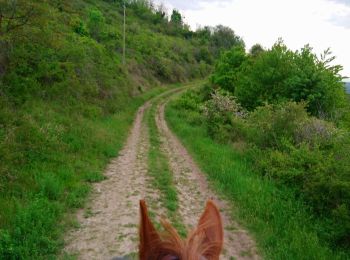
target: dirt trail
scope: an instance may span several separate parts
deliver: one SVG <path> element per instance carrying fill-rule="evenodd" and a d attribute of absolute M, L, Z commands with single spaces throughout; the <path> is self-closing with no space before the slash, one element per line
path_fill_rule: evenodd
<path fill-rule="evenodd" d="M 150 190 L 146 192 L 147 186 L 147 169 L 149 140 L 147 130 L 142 121 L 145 110 L 149 107 L 149 103 L 147 103 L 139 109 L 131 132 L 125 146 L 117 158 L 110 163 L 105 173 L 106 180 L 94 185 L 94 190 L 91 198 L 91 202 L 85 210 L 81 210 L 78 214 L 78 220 L 80 224 L 80 228 L 71 232 L 66 240 L 66 252 L 77 255 L 77 259 L 110 259 L 115 256 L 122 256 L 137 252 L 138 231 L 137 227 L 139 222 L 139 200 L 145 197 L 146 194 L 151 194 L 152 199 L 157 198 L 157 194 Z"/>
<path fill-rule="evenodd" d="M 165 209 L 161 207 L 160 192 L 152 187 L 152 182 L 148 174 L 148 162 L 149 142 L 148 127 L 143 120 L 144 114 L 152 103 L 148 102 L 139 109 L 130 134 L 124 147 L 117 158 L 111 161 L 105 172 L 106 179 L 94 185 L 90 201 L 85 209 L 79 210 L 78 215 L 79 228 L 71 231 L 66 237 L 65 250 L 69 255 L 74 255 L 79 259 L 110 259 L 114 257 L 136 254 L 138 243 L 139 199 L 146 198 L 150 210 L 159 216 L 165 213 Z M 164 102 L 157 106 L 156 121 L 162 143 L 160 148 L 168 156 L 170 167 L 173 172 L 180 205 L 179 213 L 185 226 L 189 229 L 193 228 L 196 224 L 208 198 L 214 198 L 222 211 L 225 229 L 225 248 L 221 259 L 259 259 L 254 242 L 242 228 L 228 217 L 231 210 L 225 203 L 217 198 L 210 189 L 204 176 L 186 150 L 172 132 L 168 128 L 164 118 Z M 178 91 L 173 89 L 159 96 L 174 93 Z"/>
<path fill-rule="evenodd" d="M 156 117 L 157 126 L 161 135 L 162 149 L 167 155 L 169 159 L 170 165 L 174 175 L 175 184 L 177 189 L 180 207 L 179 212 L 185 225 L 190 228 L 195 227 L 205 205 L 206 199 L 213 198 L 219 206 L 222 214 L 225 230 L 224 234 L 225 244 L 221 259 L 259 259 L 254 241 L 250 237 L 247 232 L 229 217 L 231 209 L 224 201 L 219 199 L 210 189 L 204 176 L 185 148 L 173 133 L 169 129 L 165 120 L 164 113 L 164 102 L 158 106 Z"/>

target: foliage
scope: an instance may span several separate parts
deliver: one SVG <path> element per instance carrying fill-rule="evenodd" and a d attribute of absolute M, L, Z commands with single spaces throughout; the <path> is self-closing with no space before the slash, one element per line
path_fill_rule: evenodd
<path fill-rule="evenodd" d="M 317 230 L 317 235 L 320 240 L 326 242 L 334 249 L 341 248 L 349 249 L 350 219 L 350 211 L 348 206 L 350 202 L 350 160 L 348 155 L 350 151 L 350 134 L 348 130 L 336 127 L 334 123 L 311 116 L 307 111 L 307 105 L 303 102 L 298 103 L 292 101 L 276 104 L 267 104 L 258 107 L 251 112 L 247 112 L 241 107 L 236 98 L 226 91 L 214 90 L 209 97 L 205 98 L 208 87 L 187 93 L 177 100 L 173 107 L 186 114 L 186 121 L 193 126 L 205 127 L 208 136 L 218 142 L 231 144 L 237 149 L 252 163 L 251 167 L 265 179 L 272 180 L 278 187 L 291 189 L 297 198 L 304 202 L 306 207 L 309 208 L 315 223 L 319 223 Z M 196 100 L 196 106 L 190 105 L 192 101 Z M 201 103 L 203 110 L 198 109 Z M 203 116 L 198 116 L 199 112 Z"/>
<path fill-rule="evenodd" d="M 15 1 L 11 0 L 0 1 L 0 37 L 6 34 L 11 33 L 15 31 L 19 31 L 24 26 L 38 22 L 37 19 L 40 14 L 42 10 L 39 3 L 43 4 L 43 1 L 33 2 L 22 0 Z"/>
<path fill-rule="evenodd" d="M 246 113 L 244 110 L 236 100 L 235 98 L 228 93 L 224 91 L 216 91 L 211 94 L 211 99 L 210 99 L 204 103 L 203 112 L 206 119 L 208 131 L 209 135 L 215 139 L 224 142 L 230 139 L 237 139 L 239 135 L 239 128 L 242 123 L 242 119 L 246 117 Z M 235 133 L 234 135 L 232 129 L 235 129 Z"/>
<path fill-rule="evenodd" d="M 222 54 L 220 58 L 215 67 L 215 71 L 211 79 L 212 83 L 221 87 L 221 88 L 231 92 L 231 93 L 235 93 L 235 86 L 238 79 L 238 73 L 241 68 L 242 64 L 247 58 L 245 52 L 244 46 L 237 46 L 226 52 Z"/>
<path fill-rule="evenodd" d="M 221 54 L 221 52 L 229 49 L 236 46 L 240 46 L 244 47 L 244 41 L 238 36 L 235 33 L 231 28 L 221 25 L 219 25 L 213 28 L 212 27 L 213 33 L 213 35 L 211 40 L 211 44 L 216 50 L 216 54 L 217 56 Z"/>
<path fill-rule="evenodd" d="M 265 51 L 263 47 L 259 44 L 256 44 L 252 46 L 249 52 L 250 55 L 254 57 L 256 57 L 260 55 L 261 53 Z"/>
<path fill-rule="evenodd" d="M 174 9 L 171 16 L 170 21 L 172 23 L 177 26 L 181 27 L 183 26 L 183 22 L 182 17 L 179 11 L 175 9 Z"/>
<path fill-rule="evenodd" d="M 348 174 L 350 167 L 350 160 L 343 152 L 347 154 L 350 149 L 348 131 L 336 128 L 332 123 L 308 116 L 303 103 L 288 103 L 274 106 L 268 105 L 258 108 L 247 117 L 246 136 L 246 141 L 259 149 L 252 149 L 255 163 L 259 171 L 267 178 L 271 178 L 289 187 L 295 188 L 297 192 L 307 203 L 320 218 L 328 219 L 320 236 L 331 244 L 349 247 L 349 220 L 350 212 L 347 206 L 350 202 L 350 180 Z M 343 213 L 338 214 L 339 210 Z"/>
<path fill-rule="evenodd" d="M 346 102 L 346 98 L 340 74 L 341 66 L 337 65 L 330 65 L 334 58 L 329 50 L 326 50 L 323 55 L 319 58 L 312 52 L 312 48 L 307 45 L 299 51 L 294 52 L 290 50 L 284 45 L 282 41 L 278 41 L 270 50 L 263 51 L 257 45 L 259 55 L 256 54 L 248 55 L 240 48 L 236 48 L 231 50 L 222 56 L 215 69 L 212 79 L 213 83 L 229 91 L 234 94 L 245 108 L 251 110 L 266 103 L 278 103 L 290 100 L 298 102 L 302 101 L 306 101 L 308 111 L 313 115 L 322 118 L 327 118 L 337 122 L 343 117 L 347 106 Z"/>
<path fill-rule="evenodd" d="M 235 33 L 231 28 L 222 25 L 218 25 L 214 27 L 206 26 L 202 28 L 200 27 L 195 31 L 194 37 L 200 41 L 201 45 L 209 45 L 209 52 L 216 58 L 220 57 L 221 54 L 225 51 L 238 46 L 244 47 L 244 41 L 237 35 Z"/>
<path fill-rule="evenodd" d="M 89 17 L 88 23 L 88 27 L 92 38 L 96 39 L 97 41 L 101 36 L 101 34 L 104 29 L 105 21 L 105 19 L 101 11 L 95 8 L 90 10 L 88 15 Z"/>
<path fill-rule="evenodd" d="M 262 178 L 254 166 L 254 162 L 248 152 L 250 149 L 244 148 L 244 143 L 240 142 L 228 145 L 216 142 L 209 136 L 205 128 L 204 117 L 200 112 L 179 107 L 182 97 L 170 103 L 166 110 L 166 117 L 170 126 L 186 147 L 217 190 L 227 198 L 237 209 L 232 215 L 246 226 L 254 235 L 262 257 L 268 259 L 349 259 L 349 250 L 339 248 L 339 241 L 333 240 L 336 236 L 332 231 L 348 232 L 346 216 L 346 205 L 340 207 L 334 215 L 335 219 L 325 219 L 317 214 L 311 214 L 309 206 L 302 198 L 302 194 L 294 191 L 286 185 L 279 184 L 271 177 Z M 318 191 L 310 191 L 310 193 L 318 195 L 318 198 L 327 198 L 331 201 L 334 197 L 328 195 L 328 190 L 323 189 Z M 305 160 L 297 163 L 307 165 L 312 157 L 316 159 L 316 155 L 305 154 L 305 146 L 298 156 L 304 156 Z M 334 187 L 334 196 L 339 188 L 332 185 L 339 182 L 336 178 L 331 186 L 327 186 L 326 182 L 330 177 L 323 183 L 321 187 Z M 269 151 L 260 149 L 262 156 Z M 323 156 L 318 161 L 318 165 L 322 164 Z M 194 117 L 200 122 L 193 124 Z M 282 174 L 283 161 L 279 172 Z M 261 160 L 261 157 L 254 157 L 255 160 Z M 289 163 L 287 155 L 284 160 Z M 336 225 L 330 228 L 330 223 Z M 241 150 L 236 149 L 240 145 Z M 202 96 L 202 91 L 198 94 Z M 283 169 L 288 171 L 288 167 Z M 344 216 L 338 219 L 340 215 Z M 328 246 L 325 241 L 329 242 Z"/>
<path fill-rule="evenodd" d="M 305 104 L 303 103 L 287 102 L 287 103 L 276 105 L 267 105 L 259 107 L 248 115 L 247 120 L 247 133 L 246 138 L 251 142 L 263 149 L 268 148 L 280 148 L 284 146 L 286 141 L 297 145 L 296 139 L 297 131 L 304 128 L 303 126 L 308 119 L 308 115 L 305 109 Z M 303 142 L 303 138 L 299 138 L 299 142 Z M 313 132 L 309 135 L 317 134 Z"/>

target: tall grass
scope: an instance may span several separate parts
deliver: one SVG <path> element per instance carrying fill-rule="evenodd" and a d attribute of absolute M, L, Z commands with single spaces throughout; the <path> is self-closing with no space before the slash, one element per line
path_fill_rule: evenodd
<path fill-rule="evenodd" d="M 237 210 L 232 216 L 239 219 L 251 232 L 255 237 L 261 253 L 266 259 L 349 259 L 345 253 L 334 252 L 319 240 L 317 234 L 314 230 L 318 224 L 315 220 L 311 218 L 311 214 L 301 201 L 295 198 L 294 193 L 286 188 L 276 186 L 272 181 L 260 178 L 258 174 L 254 173 L 247 158 L 236 151 L 231 145 L 218 144 L 209 137 L 204 126 L 190 119 L 197 116 L 177 108 L 172 102 L 166 109 L 166 116 L 171 128 L 179 137 L 218 191 L 225 195 L 230 202 L 234 204 Z"/>

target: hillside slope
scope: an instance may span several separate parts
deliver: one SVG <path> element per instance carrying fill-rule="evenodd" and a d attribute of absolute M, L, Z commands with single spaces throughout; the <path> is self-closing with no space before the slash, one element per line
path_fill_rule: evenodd
<path fill-rule="evenodd" d="M 46 258 L 57 253 L 62 244 L 60 238 L 64 225 L 64 216 L 67 211 L 81 206 L 90 188 L 89 183 L 103 179 L 101 173 L 109 158 L 115 156 L 121 147 L 138 106 L 152 96 L 161 92 L 164 88 L 150 88 L 169 83 L 182 82 L 207 75 L 220 50 L 242 42 L 231 30 L 224 27 L 206 28 L 192 33 L 184 23 L 178 11 L 169 19 L 163 10 L 155 8 L 146 1 L 128 1 L 126 8 L 126 64 L 122 64 L 123 28 L 123 14 L 122 1 L 82 0 L 54 0 L 20 0 L 0 2 L 0 83 L 0 209 L 0 258 Z M 223 35 L 227 36 L 225 42 L 217 39 Z"/>

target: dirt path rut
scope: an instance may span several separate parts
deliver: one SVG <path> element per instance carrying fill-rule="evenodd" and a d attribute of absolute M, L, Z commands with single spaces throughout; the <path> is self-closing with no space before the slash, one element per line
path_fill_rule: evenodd
<path fill-rule="evenodd" d="M 165 120 L 164 111 L 165 103 L 163 102 L 157 108 L 156 120 L 162 143 L 162 149 L 167 155 L 169 159 L 170 167 L 174 175 L 174 179 L 177 190 L 180 205 L 179 212 L 185 225 L 191 229 L 195 227 L 204 207 L 206 200 L 210 198 L 214 199 L 219 206 L 222 214 L 225 229 L 224 234 L 224 249 L 220 259 L 259 259 L 254 242 L 245 230 L 240 227 L 238 223 L 234 222 L 229 215 L 232 209 L 224 201 L 219 199 L 211 190 L 205 177 L 185 148 L 174 134 L 169 129 Z"/>

